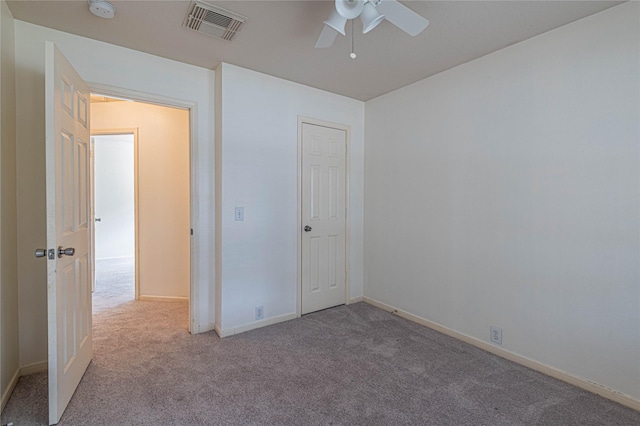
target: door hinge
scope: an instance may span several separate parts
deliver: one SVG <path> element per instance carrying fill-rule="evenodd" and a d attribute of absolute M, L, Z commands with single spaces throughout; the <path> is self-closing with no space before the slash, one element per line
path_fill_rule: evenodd
<path fill-rule="evenodd" d="M 190 230 L 190 235 L 194 235 L 194 232 L 192 228 Z"/>

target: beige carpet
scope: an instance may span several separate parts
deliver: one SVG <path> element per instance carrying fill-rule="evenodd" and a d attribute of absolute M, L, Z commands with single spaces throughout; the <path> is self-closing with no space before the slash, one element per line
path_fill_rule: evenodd
<path fill-rule="evenodd" d="M 94 314 L 98 314 L 104 311 L 134 300 L 135 298 L 135 266 L 133 257 L 123 257 L 119 258 L 96 259 L 95 266 L 95 290 L 93 294 L 93 304 L 92 309 Z"/>
<path fill-rule="evenodd" d="M 363 303 L 317 312 L 296 320 L 222 339 L 211 333 L 191 336 L 187 332 L 187 303 L 128 302 L 94 316 L 94 358 L 61 421 L 61 425 L 286 425 L 399 425 L 640 425 L 640 413 L 522 367 Z M 47 415 L 46 374 L 23 377 L 2 416 L 3 425 L 12 420 L 16 426 L 45 424 Z"/>

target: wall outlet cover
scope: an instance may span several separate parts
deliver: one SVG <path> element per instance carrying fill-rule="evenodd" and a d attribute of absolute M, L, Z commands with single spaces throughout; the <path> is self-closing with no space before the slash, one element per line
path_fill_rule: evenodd
<path fill-rule="evenodd" d="M 491 327 L 490 325 L 490 338 L 491 342 L 501 345 L 502 343 L 502 329 L 498 327 L 492 325 Z"/>
<path fill-rule="evenodd" d="M 264 308 L 262 305 L 260 306 L 255 307 L 255 320 L 262 320 L 264 317 Z"/>

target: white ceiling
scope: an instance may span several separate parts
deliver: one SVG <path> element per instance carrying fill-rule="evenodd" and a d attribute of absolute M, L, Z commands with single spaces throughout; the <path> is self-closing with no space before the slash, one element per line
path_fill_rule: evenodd
<path fill-rule="evenodd" d="M 109 20 L 92 15 L 85 0 L 58 1 L 8 0 L 11 12 L 17 19 L 207 68 L 214 68 L 222 61 L 360 100 L 367 100 L 458 65 L 621 3 L 617 1 L 402 1 L 409 7 L 430 20 L 429 28 L 412 38 L 386 21 L 366 35 L 361 34 L 361 21 L 355 20 L 355 49 L 358 59 L 350 60 L 351 39 L 348 25 L 346 38 L 340 35 L 332 47 L 325 49 L 315 49 L 314 44 L 333 6 L 331 0 L 247 1 L 208 1 L 249 18 L 242 30 L 230 43 L 186 29 L 182 25 L 190 4 L 189 0 L 111 0 L 117 9 L 115 17 Z"/>

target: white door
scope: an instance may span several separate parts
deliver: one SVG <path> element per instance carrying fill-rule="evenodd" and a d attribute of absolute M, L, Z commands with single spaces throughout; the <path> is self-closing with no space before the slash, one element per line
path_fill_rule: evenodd
<path fill-rule="evenodd" d="M 95 211 L 94 256 L 96 261 L 111 258 L 129 258 L 134 261 L 136 244 L 135 237 L 135 177 L 134 134 L 104 134 L 91 136 L 94 148 L 94 177 L 93 198 Z M 134 280 L 131 275 L 131 289 L 133 294 Z"/>
<path fill-rule="evenodd" d="M 57 424 L 91 360 L 92 350 L 91 292 L 89 250 L 90 187 L 89 182 L 89 88 L 66 60 L 53 43 L 47 42 L 45 53 L 46 168 L 47 244 L 51 254 L 47 261 L 48 335 L 49 424 Z M 61 251 L 68 248 L 66 255 Z"/>
<path fill-rule="evenodd" d="M 346 263 L 345 259 L 346 209 L 345 161 L 346 157 L 346 131 L 307 123 L 302 123 L 302 272 L 301 313 L 303 314 L 343 304 L 346 300 Z"/>
<path fill-rule="evenodd" d="M 95 282 L 96 284 L 95 275 L 95 201 L 93 195 L 90 199 L 90 213 L 89 217 L 90 223 L 90 230 L 89 234 L 90 242 L 89 255 L 90 273 L 91 293 L 95 292 Z M 94 177 L 95 163 L 95 141 L 93 137 L 90 138 L 90 145 L 89 176 L 89 188 L 90 194 L 95 194 L 95 181 Z"/>

